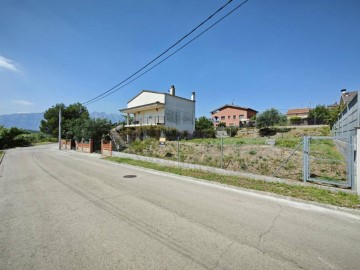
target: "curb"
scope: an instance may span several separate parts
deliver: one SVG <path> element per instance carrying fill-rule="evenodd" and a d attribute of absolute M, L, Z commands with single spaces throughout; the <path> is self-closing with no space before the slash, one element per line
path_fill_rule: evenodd
<path fill-rule="evenodd" d="M 214 167 L 205 166 L 203 165 L 186 163 L 174 161 L 157 158 L 149 157 L 126 153 L 113 151 L 112 157 L 129 158 L 131 159 L 155 163 L 167 166 L 179 167 L 179 168 L 199 170 L 223 175 L 237 176 L 257 180 L 269 182 L 284 183 L 284 184 L 301 186 L 316 187 L 321 189 L 328 190 L 334 192 L 343 192 L 351 194 L 355 194 L 354 190 L 344 189 L 339 189 L 339 188 L 322 185 L 316 185 L 309 183 L 274 177 L 254 174 L 250 173 L 233 171 Z"/>
<path fill-rule="evenodd" d="M 228 185 L 199 178 L 189 177 L 167 172 L 158 171 L 154 169 L 145 168 L 133 165 L 123 163 L 119 163 L 111 161 L 109 161 L 117 165 L 125 167 L 139 170 L 145 172 L 150 172 L 155 174 L 177 178 L 182 180 L 191 181 L 208 185 L 216 187 L 224 188 L 228 190 L 236 191 L 240 192 L 242 191 L 247 193 L 261 196 L 274 198 L 289 202 L 296 204 L 302 204 L 329 210 L 330 211 L 335 211 L 355 216 L 360 220 L 360 210 L 327 204 L 320 203 L 282 195 L 277 194 L 269 192 L 261 191 L 234 186 Z M 101 160 L 104 162 L 110 162 L 105 160 Z"/>
<path fill-rule="evenodd" d="M 3 154 L 0 159 L 0 164 L 1 164 L 6 152 L 3 150 Z"/>

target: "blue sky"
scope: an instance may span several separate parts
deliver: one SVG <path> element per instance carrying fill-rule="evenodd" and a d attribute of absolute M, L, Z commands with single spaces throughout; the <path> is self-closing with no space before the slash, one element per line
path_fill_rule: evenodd
<path fill-rule="evenodd" d="M 285 113 L 287 109 L 333 103 L 339 100 L 340 89 L 360 90 L 360 0 L 305 0 L 301 1 L 285 0 L 251 0 L 238 10 L 187 47 L 141 78 L 112 95 L 89 106 L 87 110 L 114 113 L 126 106 L 127 101 L 143 89 L 165 92 L 174 83 L 177 95 L 190 98 L 192 90 L 197 93 L 196 116 L 210 116 L 209 112 L 226 103 L 232 103 L 262 111 L 273 106 Z M 42 112 L 56 103 L 66 103 L 85 102 L 123 80 L 167 48 L 227 1 L 221 0 L 182 1 L 178 0 L 88 1 L 40 1 L 0 0 L 0 115 L 22 112 Z M 234 0 L 222 14 L 234 7 L 242 1 Z"/>

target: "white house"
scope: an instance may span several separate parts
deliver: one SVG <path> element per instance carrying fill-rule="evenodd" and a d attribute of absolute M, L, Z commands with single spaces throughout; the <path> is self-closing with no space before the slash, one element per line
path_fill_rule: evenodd
<path fill-rule="evenodd" d="M 171 86 L 169 93 L 164 93 L 146 90 L 143 90 L 126 104 L 128 107 L 119 111 L 127 114 L 127 123 L 124 127 L 132 127 L 154 125 L 163 125 L 167 127 L 172 127 L 177 129 L 180 131 L 185 131 L 193 132 L 195 129 L 195 93 L 193 91 L 190 99 L 183 98 L 175 95 L 175 87 Z M 129 122 L 130 117 L 133 117 L 133 124 Z"/>

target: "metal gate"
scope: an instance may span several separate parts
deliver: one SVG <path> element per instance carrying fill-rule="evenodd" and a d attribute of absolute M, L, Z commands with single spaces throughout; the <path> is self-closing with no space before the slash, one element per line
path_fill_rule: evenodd
<path fill-rule="evenodd" d="M 323 183 L 344 188 L 353 188 L 354 170 L 354 157 L 353 136 L 343 137 L 313 136 L 305 136 L 303 139 L 303 178 L 304 182 L 312 182 Z"/>

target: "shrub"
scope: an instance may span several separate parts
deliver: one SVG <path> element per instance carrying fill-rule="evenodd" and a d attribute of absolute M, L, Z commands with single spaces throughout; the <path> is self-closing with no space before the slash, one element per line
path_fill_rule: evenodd
<path fill-rule="evenodd" d="M 193 134 L 193 138 L 213 138 L 217 137 L 215 135 L 215 130 L 213 129 L 208 129 L 206 130 L 196 130 Z"/>
<path fill-rule="evenodd" d="M 31 144 L 35 139 L 33 135 L 31 134 L 21 134 L 17 136 L 13 139 L 13 141 L 15 146 L 23 147 L 26 146 L 30 146 Z"/>
<path fill-rule="evenodd" d="M 25 136 L 26 134 L 28 136 L 31 135 L 28 131 L 14 127 L 10 128 L 10 129 L 0 126 L 0 149 L 10 148 L 20 146 L 26 146 L 31 144 L 31 139 Z M 20 136 L 20 135 L 24 135 L 24 136 Z"/>
<path fill-rule="evenodd" d="M 299 138 L 285 138 L 283 139 L 277 139 L 275 143 L 275 145 L 281 147 L 294 148 L 300 143 L 301 139 Z"/>
<path fill-rule="evenodd" d="M 300 125 L 302 121 L 301 117 L 300 117 L 294 116 L 296 117 L 290 117 L 290 124 L 293 125 Z"/>
<path fill-rule="evenodd" d="M 233 136 L 237 135 L 237 133 L 239 129 L 236 127 L 227 127 L 226 130 L 227 134 L 231 137 L 235 137 Z"/>
<path fill-rule="evenodd" d="M 272 136 L 276 134 L 277 132 L 277 128 L 273 127 L 263 127 L 265 128 L 260 128 L 259 131 L 260 136 Z"/>
<path fill-rule="evenodd" d="M 279 132 L 280 133 L 285 133 L 290 131 L 291 129 L 292 128 L 282 127 L 263 127 L 265 128 L 260 128 L 259 131 L 260 136 L 271 136 L 275 135 Z"/>
<path fill-rule="evenodd" d="M 161 131 L 162 131 L 162 132 L 165 136 L 167 140 L 173 141 L 177 140 L 180 136 L 180 134 L 176 128 L 164 127 L 163 127 Z"/>
<path fill-rule="evenodd" d="M 250 153 L 248 154 L 252 155 L 256 155 L 258 153 L 254 150 L 252 150 L 248 152 Z"/>

